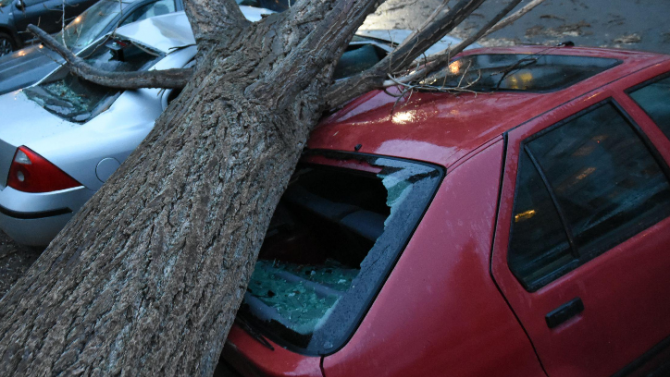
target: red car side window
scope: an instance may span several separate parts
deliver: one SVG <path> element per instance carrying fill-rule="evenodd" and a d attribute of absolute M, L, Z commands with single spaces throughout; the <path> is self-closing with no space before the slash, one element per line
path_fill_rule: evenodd
<path fill-rule="evenodd" d="M 670 215 L 670 184 L 664 170 L 631 124 L 612 102 L 606 101 L 540 133 L 524 141 L 510 242 L 509 259 L 510 269 L 526 288 L 533 291 Z"/>

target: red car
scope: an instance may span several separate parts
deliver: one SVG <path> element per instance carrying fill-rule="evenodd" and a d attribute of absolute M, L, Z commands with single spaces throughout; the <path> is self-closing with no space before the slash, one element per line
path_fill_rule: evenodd
<path fill-rule="evenodd" d="M 670 55 L 569 47 L 522 47 L 471 50 L 425 81 L 426 85 L 457 80 L 468 87 L 459 93 L 416 92 L 407 100 L 399 100 L 380 91 L 368 93 L 326 118 L 312 135 L 307 152 L 275 214 L 238 319 L 229 336 L 218 371 L 240 376 L 396 376 L 548 376 L 552 377 L 669 375 L 670 351 Z"/>

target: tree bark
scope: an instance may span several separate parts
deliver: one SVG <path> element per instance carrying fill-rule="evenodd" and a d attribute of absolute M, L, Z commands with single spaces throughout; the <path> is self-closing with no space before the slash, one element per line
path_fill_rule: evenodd
<path fill-rule="evenodd" d="M 244 37 L 212 44 L 183 91 L 159 119 L 150 135 L 71 221 L 27 273 L 0 302 L 0 376 L 53 376 L 57 375 L 116 376 L 211 376 L 242 298 L 273 211 L 286 186 L 312 128 L 319 119 L 322 93 L 329 85 L 333 66 L 351 34 L 374 7 L 373 1 L 340 1 L 312 14 L 332 12 L 331 21 L 310 27 L 286 22 L 283 15 L 275 15 L 257 24 L 244 26 Z M 302 68 L 312 72 L 310 79 L 300 75 L 272 86 L 275 70 L 288 71 L 279 65 L 297 48 L 323 48 L 330 43 L 330 50 Z M 339 28 L 350 33 L 333 42 L 334 38 L 303 46 L 314 28 L 330 30 L 331 24 L 345 21 L 354 24 Z M 362 13 L 348 16 L 339 9 L 347 5 Z M 291 97 L 280 104 L 268 98 Z M 253 89 L 260 82 L 265 84 L 258 95 Z"/>
<path fill-rule="evenodd" d="M 145 140 L 110 179 L 74 217 L 22 279 L 0 301 L 0 376 L 211 376 L 245 291 L 271 217 L 313 128 L 329 100 L 327 94 L 341 102 L 360 94 L 360 89 L 330 83 L 334 66 L 356 29 L 381 2 L 373 0 L 304 0 L 283 14 L 275 14 L 253 24 L 242 20 L 233 0 L 189 0 L 185 7 L 199 46 L 196 66 L 180 96 L 171 104 Z M 485 0 L 460 0 L 451 18 L 435 17 L 446 24 L 428 25 L 386 60 L 371 69 L 376 74 L 404 68 L 427 47 L 434 44 Z M 80 74 L 97 83 L 108 79 L 80 65 Z M 157 74 L 147 82 L 163 87 Z M 185 71 L 173 77 L 184 81 Z"/>

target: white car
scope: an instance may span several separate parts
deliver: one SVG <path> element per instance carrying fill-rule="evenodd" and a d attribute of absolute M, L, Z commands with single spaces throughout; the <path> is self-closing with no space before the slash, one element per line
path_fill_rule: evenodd
<path fill-rule="evenodd" d="M 0 96 L 0 112 L 3 116 L 0 126 L 0 228 L 18 243 L 30 246 L 43 246 L 49 243 L 73 215 L 103 184 L 153 128 L 155 121 L 179 91 L 148 89 L 122 91 L 98 86 L 70 74 L 68 67 L 61 67 L 32 87 Z M 180 68 L 187 65 L 196 53 L 195 40 L 184 12 L 175 12 L 120 27 L 112 38 L 103 43 L 94 43 L 79 54 L 94 64 L 115 71 Z M 405 30 L 363 32 L 352 41 L 336 70 L 336 78 L 345 77 L 369 67 L 381 59 L 410 33 Z M 240 6 L 249 20 L 255 21 L 272 11 Z M 437 51 L 460 41 L 448 36 L 433 48 Z"/>

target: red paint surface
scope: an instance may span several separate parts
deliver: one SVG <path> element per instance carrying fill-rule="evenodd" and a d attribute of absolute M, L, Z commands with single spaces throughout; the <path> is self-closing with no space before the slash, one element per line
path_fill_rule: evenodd
<path fill-rule="evenodd" d="M 533 293 L 527 292 L 513 276 L 507 266 L 507 247 L 512 214 L 520 142 L 527 137 L 611 96 L 630 114 L 667 161 L 670 150 L 669 142 L 645 114 L 623 93 L 625 89 L 670 69 L 670 64 L 666 63 L 599 89 L 569 103 L 510 132 L 500 212 L 492 266 L 495 278 L 527 331 L 549 376 L 554 377 L 609 376 L 623 368 L 670 335 L 670 292 L 670 218 L 665 219 Z M 544 315 L 577 297 L 581 298 L 585 308 L 583 313 L 554 329 L 548 329 Z"/>
<path fill-rule="evenodd" d="M 466 54 L 481 53 L 538 53 L 593 56 L 620 59 L 623 63 L 611 69 L 563 90 L 547 93 L 502 92 L 470 94 L 414 93 L 408 101 L 401 101 L 380 91 L 371 92 L 351 102 L 341 110 L 329 116 L 313 132 L 307 147 L 314 149 L 353 151 L 356 145 L 361 144 L 360 152 L 413 159 L 449 166 L 475 149 L 505 132 L 564 103 L 620 78 L 646 67 L 668 59 L 667 55 L 613 50 L 573 48 L 517 47 L 513 48 L 493 48 L 470 50 Z"/>
<path fill-rule="evenodd" d="M 322 359 L 326 377 L 355 376 L 544 376 L 530 340 L 515 315 L 521 320 L 551 377 L 610 375 L 670 334 L 670 282 L 667 277 L 652 280 L 670 270 L 670 219 L 658 224 L 532 294 L 523 289 L 509 271 L 505 262 L 515 181 L 519 142 L 530 134 L 612 95 L 643 128 L 665 159 L 670 161 L 670 143 L 636 104 L 624 97 L 623 89 L 670 69 L 667 56 L 647 53 L 577 48 L 520 47 L 472 50 L 466 53 L 540 53 L 610 57 L 622 60 L 624 64 L 563 90 L 544 94 L 499 92 L 462 95 L 414 93 L 409 101 L 400 101 L 379 91 L 366 94 L 328 117 L 314 131 L 308 145 L 312 149 L 352 151 L 360 143 L 362 152 L 431 162 L 448 168 L 448 174 L 408 246 L 352 339 L 339 351 Z M 223 356 L 245 376 L 321 376 L 320 357 L 302 356 L 274 344 L 275 352 L 265 347 L 237 327 L 232 328 Z M 582 315 L 554 330 L 548 330 L 543 315 L 575 297 L 581 297 L 586 308 Z M 511 129 L 497 227 L 495 223 L 503 150 L 501 135 Z M 491 276 L 490 267 L 512 308 L 508 305 Z M 341 166 L 361 169 L 357 162 L 344 161 Z M 493 262 L 490 254 L 495 231 Z M 325 162 L 317 157 L 310 162 Z"/>
<path fill-rule="evenodd" d="M 236 325 L 230 331 L 227 342 L 224 348 L 222 357 L 237 371 L 246 377 L 275 376 L 314 377 L 323 377 L 320 367 L 321 357 L 305 356 L 289 351 L 270 341 L 275 350 L 266 347 L 252 337 Z"/>
<path fill-rule="evenodd" d="M 323 361 L 326 377 L 361 376 L 511 376 L 539 376 L 543 375 L 529 341 L 491 279 L 489 271 L 489 259 L 493 234 L 504 143 L 500 140 L 447 175 L 426 215 L 379 295 L 353 338 L 343 349 Z"/>

